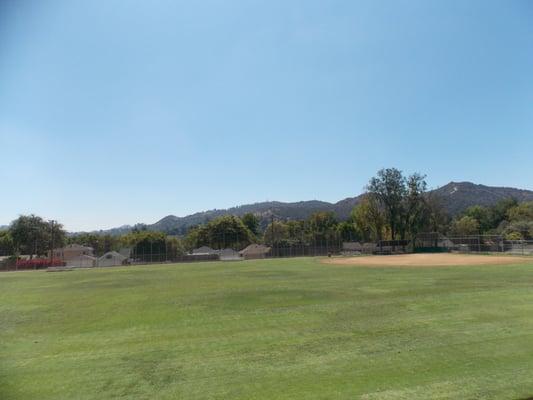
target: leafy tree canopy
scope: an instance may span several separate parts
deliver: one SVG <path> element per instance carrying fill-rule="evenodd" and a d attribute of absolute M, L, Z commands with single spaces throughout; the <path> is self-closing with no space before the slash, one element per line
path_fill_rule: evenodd
<path fill-rule="evenodd" d="M 47 251 L 53 247 L 55 248 L 63 246 L 65 242 L 66 233 L 63 229 L 62 225 L 56 222 L 48 221 L 43 220 L 41 217 L 31 214 L 32 215 L 23 215 L 12 222 L 9 228 L 9 233 L 12 239 L 15 252 L 22 254 L 36 255 L 39 256 L 46 255 Z"/>

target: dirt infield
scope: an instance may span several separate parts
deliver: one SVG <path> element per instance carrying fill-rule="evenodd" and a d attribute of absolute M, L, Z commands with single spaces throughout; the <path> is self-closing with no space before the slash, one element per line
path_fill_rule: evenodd
<path fill-rule="evenodd" d="M 418 266 L 422 267 L 443 266 L 482 265 L 497 265 L 527 263 L 533 263 L 533 258 L 498 255 L 482 255 L 460 254 L 441 253 L 437 254 L 412 254 L 396 255 L 374 256 L 360 256 L 345 258 L 334 258 L 323 261 L 329 264 L 352 266 L 398 267 L 405 266 Z"/>

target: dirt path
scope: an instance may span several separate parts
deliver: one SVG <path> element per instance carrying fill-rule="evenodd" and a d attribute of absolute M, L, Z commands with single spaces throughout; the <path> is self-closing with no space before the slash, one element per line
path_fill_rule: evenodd
<path fill-rule="evenodd" d="M 413 254 L 397 255 L 375 256 L 361 256 L 342 258 L 341 257 L 324 260 L 325 263 L 331 264 L 351 266 L 393 266 L 450 266 L 473 265 L 501 265 L 508 264 L 529 263 L 533 264 L 533 258 L 513 256 L 497 255 L 482 255 L 460 254 L 440 253 L 438 254 Z"/>

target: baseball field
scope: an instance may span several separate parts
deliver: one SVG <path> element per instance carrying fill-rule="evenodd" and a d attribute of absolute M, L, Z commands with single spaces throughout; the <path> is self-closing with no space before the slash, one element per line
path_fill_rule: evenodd
<path fill-rule="evenodd" d="M 10 272 L 0 273 L 0 399 L 250 399 L 526 399 L 533 396 L 533 258 L 456 255 L 440 255 L 378 256 L 347 258 L 303 258 L 106 268 L 56 272 Z"/>

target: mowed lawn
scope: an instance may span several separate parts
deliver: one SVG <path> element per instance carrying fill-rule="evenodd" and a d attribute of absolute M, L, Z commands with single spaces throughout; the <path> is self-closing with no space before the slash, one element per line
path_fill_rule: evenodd
<path fill-rule="evenodd" d="M 421 268 L 371 268 L 324 265 L 319 259 L 303 258 L 256 261 L 189 264 L 84 270 L 60 273 L 30 272 L 0 273 L 0 400 L 21 399 L 351 399 L 521 399 L 533 396 L 533 262 L 529 265 Z"/>

